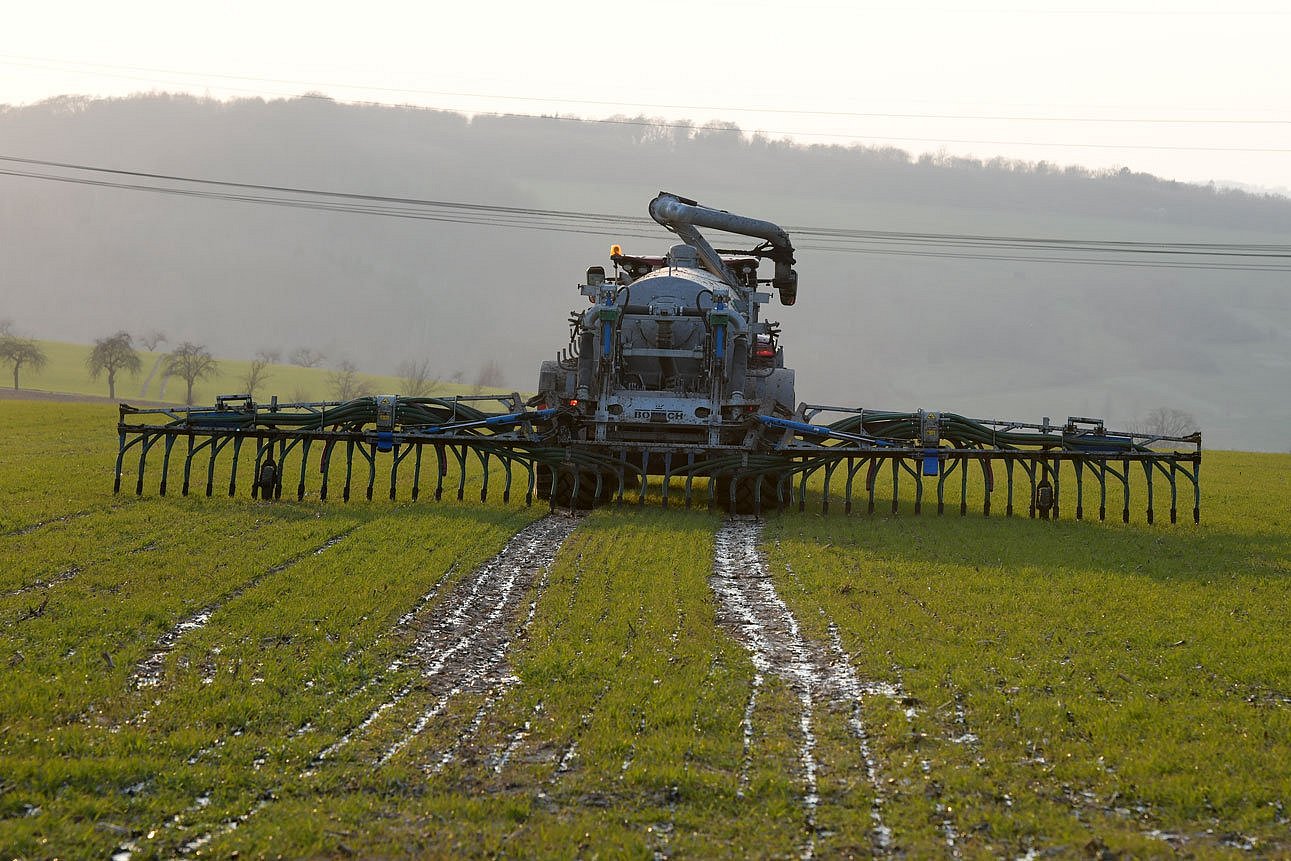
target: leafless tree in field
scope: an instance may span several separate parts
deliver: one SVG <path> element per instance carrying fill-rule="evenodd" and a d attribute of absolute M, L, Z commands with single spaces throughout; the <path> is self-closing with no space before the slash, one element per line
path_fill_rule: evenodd
<path fill-rule="evenodd" d="M 357 368 L 353 363 L 347 360 L 343 360 L 328 374 L 327 381 L 328 388 L 334 399 L 338 401 L 346 401 L 360 396 L 365 387 Z"/>
<path fill-rule="evenodd" d="M 422 397 L 430 394 L 441 384 L 441 380 L 433 374 L 431 363 L 429 359 L 405 361 L 398 366 L 398 374 L 401 379 L 401 394 L 410 397 Z"/>
<path fill-rule="evenodd" d="M 1157 407 L 1148 413 L 1144 419 L 1133 424 L 1133 428 L 1136 432 L 1160 436 L 1186 436 L 1198 430 L 1198 424 L 1194 416 L 1187 412 L 1175 409 L 1163 407 Z"/>
<path fill-rule="evenodd" d="M 140 343 L 148 351 L 155 352 L 160 345 L 168 340 L 166 334 L 159 330 L 153 330 L 140 337 Z M 141 386 L 139 397 L 146 397 L 149 385 L 159 369 L 164 365 L 167 356 L 159 354 L 155 357 L 149 372 Z M 164 375 L 161 388 L 164 389 Z M 160 390 L 157 397 L 161 397 Z"/>
<path fill-rule="evenodd" d="M 252 361 L 242 379 L 242 390 L 254 399 L 259 389 L 272 374 L 267 370 L 270 363 L 262 354 L 258 354 Z"/>
<path fill-rule="evenodd" d="M 325 359 L 325 355 L 320 351 L 305 347 L 294 349 L 289 355 L 289 359 L 292 363 L 302 367 L 311 368 L 320 366 Z"/>
<path fill-rule="evenodd" d="M 475 378 L 474 389 L 477 394 L 485 388 L 497 388 L 502 385 L 503 378 L 501 369 L 496 360 L 490 359 L 480 368 Z"/>

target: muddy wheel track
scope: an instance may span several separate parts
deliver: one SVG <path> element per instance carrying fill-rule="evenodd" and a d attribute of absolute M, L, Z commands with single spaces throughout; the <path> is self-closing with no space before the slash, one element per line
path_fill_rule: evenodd
<path fill-rule="evenodd" d="M 538 582 L 544 584 L 557 551 L 579 521 L 574 517 L 555 513 L 534 522 L 513 536 L 500 552 L 454 585 L 437 610 L 442 614 L 421 628 L 402 657 L 392 662 L 386 673 L 397 673 L 412 665 L 422 665 L 415 679 L 385 698 L 368 716 L 314 756 L 299 778 L 305 781 L 315 776 L 318 769 L 415 690 L 429 689 L 439 693 L 435 703 L 421 715 L 428 722 L 442 710 L 444 702 L 469 687 L 490 690 L 481 668 L 500 667 L 512 639 L 510 625 L 496 624 L 507 609 L 515 616 L 522 596 L 535 581 L 535 572 L 543 572 Z M 234 831 L 268 807 L 285 789 L 281 786 L 263 793 L 246 812 L 224 819 L 217 828 L 184 841 L 176 852 L 187 857 L 213 841 Z M 435 584 L 396 624 L 395 630 L 416 625 L 418 615 L 435 600 L 454 568 L 450 567 Z M 412 729 L 379 759 L 382 763 L 400 751 L 417 734 L 415 722 Z M 536 613 L 536 598 L 514 633 L 520 635 Z M 359 686 L 346 699 L 358 696 L 380 681 L 375 678 Z M 180 827 L 178 815 L 154 831 Z M 293 732 L 293 739 L 313 730 L 308 723 Z M 503 688 L 512 683 L 507 675 L 500 678 Z"/>
<path fill-rule="evenodd" d="M 39 578 L 28 584 L 4 593 L 3 597 L 18 597 L 39 590 L 48 590 L 53 587 L 69 581 L 81 574 L 84 569 L 79 565 L 74 565 L 46 579 Z"/>
<path fill-rule="evenodd" d="M 49 518 L 9 530 L 0 534 L 0 538 L 21 537 L 31 534 L 47 526 L 59 523 L 63 523 L 88 516 L 98 511 L 113 510 L 109 508 L 104 509 L 90 509 L 73 512 L 59 516 Z"/>
<path fill-rule="evenodd" d="M 540 698 L 534 705 L 531 717 L 526 719 L 523 724 L 514 728 L 508 735 L 506 741 L 494 746 L 491 751 L 481 758 L 486 767 L 496 775 L 501 775 L 532 731 L 532 722 L 544 709 L 544 700 Z M 583 578 L 583 557 L 580 552 L 572 561 L 574 574 L 568 599 L 560 622 L 554 626 L 560 628 L 571 615 Z M 532 606 L 536 611 L 536 603 Z"/>
<path fill-rule="evenodd" d="M 129 685 L 136 689 L 154 687 L 160 684 L 165 661 L 183 636 L 203 628 L 215 613 L 268 578 L 280 573 L 311 557 L 323 554 L 354 532 L 357 527 L 350 527 L 335 534 L 319 545 L 296 554 L 269 568 L 219 597 L 196 612 L 183 619 L 159 637 L 149 655 L 137 664 L 129 680 Z"/>
<path fill-rule="evenodd" d="M 458 694 L 467 691 L 485 694 L 486 703 L 501 696 L 500 688 L 511 685 L 510 677 L 501 672 L 513 640 L 524 633 L 536 610 L 536 601 L 530 601 L 530 614 L 517 625 L 509 623 L 518 613 L 525 596 L 535 584 L 545 589 L 555 554 L 578 522 L 576 518 L 553 514 L 533 523 L 513 537 L 498 555 L 472 573 L 464 585 L 468 594 L 454 603 L 456 588 L 447 597 L 448 612 L 433 619 L 415 638 L 409 654 L 423 666 L 416 686 L 437 696 L 433 703 L 422 712 L 405 735 L 389 746 L 374 764 L 381 767 L 418 737 Z"/>
<path fill-rule="evenodd" d="M 508 579 L 522 582 L 521 596 L 533 581 L 532 572 L 542 569 L 541 583 L 545 583 L 556 553 L 578 520 L 564 515 L 549 515 L 514 534 L 499 553 L 453 586 L 439 610 L 461 630 L 486 622 L 493 613 L 473 608 L 481 596 Z M 381 684 L 389 675 L 402 673 L 418 663 L 431 662 L 411 681 L 387 696 L 372 713 L 310 759 L 310 764 L 297 778 L 309 781 L 326 761 L 366 731 L 385 713 L 418 688 L 422 675 L 442 673 L 451 656 L 463 650 L 452 648 L 453 631 L 445 628 L 441 620 L 434 620 L 420 630 L 402 656 L 391 662 L 384 675 L 369 679 L 326 710 L 330 713 Z M 179 856 L 189 856 L 213 841 L 237 830 L 277 799 L 284 787 L 276 787 L 263 793 L 245 812 L 225 818 L 218 827 L 183 841 L 176 850 Z M 413 626 L 426 608 L 433 604 L 457 565 L 451 565 L 434 584 L 395 624 L 394 631 Z M 150 836 L 182 828 L 183 815 L 175 815 L 150 832 Z M 511 642 L 503 624 L 483 639 L 494 644 L 493 654 L 497 654 L 497 638 Z M 529 605 L 529 612 L 516 631 L 519 635 L 532 620 L 538 606 L 536 597 Z M 138 851 L 140 840 L 135 838 L 122 846 L 125 860 Z M 309 721 L 289 734 L 296 739 L 315 730 Z M 480 638 L 469 638 L 476 646 L 462 657 L 480 657 Z M 502 688 L 509 687 L 511 676 L 501 676 Z M 447 645 L 436 657 L 435 642 Z M 198 812 L 203 805 L 195 804 L 184 813 Z M 515 593 L 514 583 L 505 593 Z M 518 597 L 510 605 L 519 605 Z"/>
<path fill-rule="evenodd" d="M 507 643 L 505 648 L 495 652 L 495 665 L 491 668 L 493 679 L 488 694 L 467 726 L 426 770 L 429 775 L 438 775 L 459 756 L 461 750 L 473 741 L 483 725 L 507 691 L 519 684 L 519 679 L 507 672 L 504 661 L 511 644 Z M 536 618 L 538 604 L 545 593 L 550 580 L 551 564 L 550 560 L 541 570 L 541 575 L 535 586 L 526 616 L 516 629 L 514 638 L 519 639 L 525 636 Z M 526 721 L 526 730 L 530 724 Z"/>
<path fill-rule="evenodd" d="M 714 568 L 710 583 L 718 599 L 718 619 L 749 652 L 755 671 L 744 715 L 745 759 L 741 773 L 741 791 L 746 788 L 752 759 L 753 721 L 758 695 L 768 674 L 782 679 L 799 699 L 799 756 L 803 786 L 802 802 L 806 838 L 799 851 L 802 858 L 814 857 L 818 832 L 815 813 L 819 802 L 814 721 L 818 704 L 830 699 L 851 704 L 850 730 L 866 763 L 867 776 L 873 790 L 871 842 L 876 854 L 887 855 L 897 852 L 882 814 L 885 792 L 879 768 L 863 718 L 866 696 L 900 696 L 894 686 L 861 682 L 840 642 L 833 643 L 833 655 L 822 645 L 805 638 L 795 616 L 776 591 L 766 563 L 758 548 L 762 533 L 761 521 L 731 518 L 723 524 L 715 539 Z"/>

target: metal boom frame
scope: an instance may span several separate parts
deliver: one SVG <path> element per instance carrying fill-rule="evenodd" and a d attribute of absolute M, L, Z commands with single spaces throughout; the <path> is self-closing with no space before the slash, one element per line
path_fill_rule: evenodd
<path fill-rule="evenodd" d="M 360 484 L 367 500 L 377 491 L 378 460 L 388 461 L 388 498 L 396 500 L 401 468 L 412 471 L 411 499 L 420 499 L 423 468 L 433 469 L 434 500 L 442 500 L 445 490 L 463 500 L 470 472 L 479 474 L 481 500 L 487 499 L 499 466 L 503 502 L 522 495 L 526 505 L 543 496 L 556 508 L 558 499 L 645 504 L 653 477 L 660 479 L 661 504 L 668 508 L 680 491 L 682 503 L 734 508 L 738 494 L 751 495 L 752 511 L 808 507 L 810 479 L 820 476 L 821 512 L 829 512 L 832 496 L 841 490 L 844 513 L 853 513 L 858 496 L 874 514 L 878 489 L 891 486 L 891 512 L 899 512 L 903 479 L 914 484 L 913 513 L 923 512 L 927 485 L 934 485 L 936 513 L 945 514 L 948 484 L 959 484 L 958 513 L 968 513 L 970 472 L 980 472 L 983 515 L 991 516 L 993 496 L 1003 490 L 1005 517 L 1025 508 L 1029 517 L 1058 518 L 1074 499 L 1074 518 L 1084 519 L 1085 480 L 1098 484 L 1098 519 L 1106 519 L 1109 499 L 1118 484 L 1121 520 L 1130 522 L 1132 478 L 1142 469 L 1148 523 L 1155 522 L 1156 479 L 1168 485 L 1170 523 L 1177 522 L 1180 503 L 1191 502 L 1193 522 L 1200 520 L 1201 434 L 1179 437 L 1107 431 L 1100 420 L 1072 418 L 1062 426 L 974 419 L 935 413 L 898 413 L 802 404 L 790 420 L 761 411 L 748 414 L 745 446 L 574 439 L 576 425 L 562 408 L 526 409 L 518 394 L 507 396 L 425 398 L 371 397 L 347 401 L 258 405 L 246 396 L 221 396 L 214 407 L 141 409 L 121 404 L 114 492 L 120 491 L 128 454 L 136 452 L 135 494 L 144 494 L 148 456 L 160 443 L 162 462 L 158 493 L 166 495 L 176 444 L 183 443 L 182 495 L 192 491 L 194 460 L 205 460 L 204 495 L 213 496 L 217 462 L 232 444 L 227 494 L 234 497 L 239 488 L 238 465 L 243 447 L 255 445 L 250 491 L 279 498 L 290 475 L 299 501 L 313 486 L 324 501 L 332 489 L 333 456 L 343 454 L 342 500 L 351 499 L 359 455 Z M 260 488 L 257 480 L 267 456 L 277 465 L 272 488 Z M 826 425 L 812 421 L 823 414 L 844 416 Z M 500 413 L 478 409 L 482 401 L 502 406 Z M 320 455 L 312 483 L 309 457 Z M 551 491 L 564 476 L 563 495 Z M 695 479 L 710 479 L 697 490 Z"/>

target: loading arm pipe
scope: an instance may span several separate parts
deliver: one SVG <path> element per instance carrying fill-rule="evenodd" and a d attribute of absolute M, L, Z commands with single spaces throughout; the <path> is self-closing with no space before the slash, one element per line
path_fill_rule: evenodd
<path fill-rule="evenodd" d="M 761 253 L 775 262 L 774 286 L 779 292 L 782 305 L 792 305 L 796 301 L 797 273 L 792 267 L 794 261 L 794 250 L 788 234 L 776 224 L 766 221 L 742 216 L 700 205 L 696 202 L 667 192 L 662 192 L 649 204 L 649 213 L 655 221 L 674 232 L 697 251 L 706 268 L 738 289 L 742 289 L 722 262 L 720 256 L 694 228 L 706 227 L 730 233 L 764 239 L 772 248 Z"/>

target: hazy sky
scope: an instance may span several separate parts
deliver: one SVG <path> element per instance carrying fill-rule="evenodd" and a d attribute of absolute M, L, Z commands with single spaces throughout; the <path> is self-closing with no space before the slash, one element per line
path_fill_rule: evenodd
<path fill-rule="evenodd" d="M 819 143 L 894 145 L 916 152 L 935 151 L 1137 169 L 1188 181 L 1233 181 L 1291 192 L 1291 6 L 1283 0 L 1172 0 L 1019 0 L 1015 2 L 765 2 L 758 0 L 509 3 L 69 2 L 6 3 L 0 38 L 0 103 L 28 103 L 61 94 L 123 95 L 148 90 L 183 91 L 223 98 L 323 92 L 342 100 L 413 104 L 475 112 L 554 113 L 600 118 L 626 113 L 694 120 L 728 119 L 747 129 Z"/>

